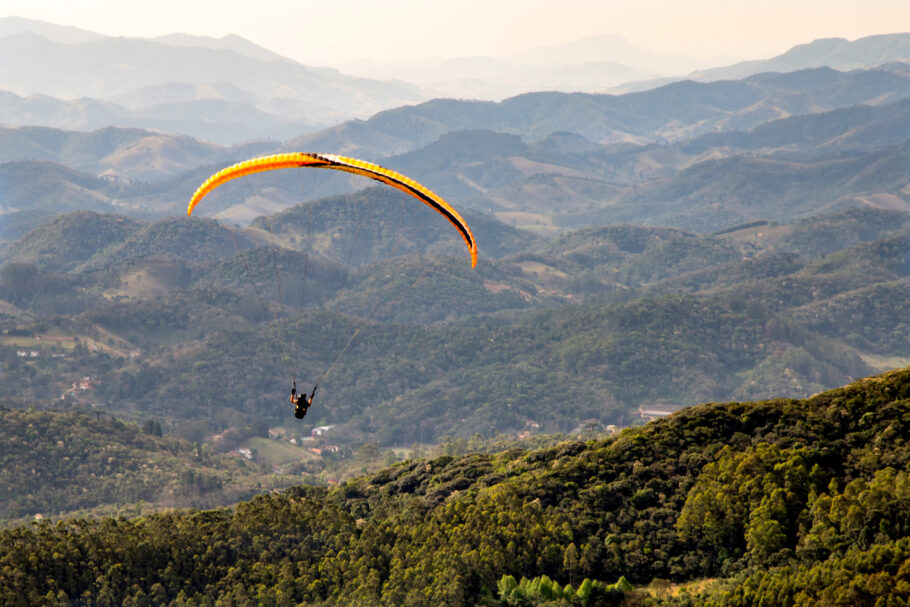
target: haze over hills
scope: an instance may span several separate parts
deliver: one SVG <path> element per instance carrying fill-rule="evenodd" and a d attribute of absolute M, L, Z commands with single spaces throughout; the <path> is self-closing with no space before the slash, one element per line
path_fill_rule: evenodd
<path fill-rule="evenodd" d="M 249 41 L 235 34 L 229 34 L 219 38 L 178 33 L 156 36 L 151 40 L 175 47 L 199 47 L 217 50 L 229 50 L 244 56 L 264 61 L 288 61 L 288 58 Z"/>
<path fill-rule="evenodd" d="M 841 71 L 847 71 L 872 67 L 893 62 L 910 62 L 910 33 L 895 33 L 870 36 L 850 41 L 842 38 L 821 39 L 797 46 L 778 56 L 763 61 L 743 62 L 728 67 L 711 69 L 688 75 L 698 79 L 715 79 L 738 78 L 761 72 L 790 72 L 808 68 L 825 66 Z"/>
<path fill-rule="evenodd" d="M 363 75 L 376 74 L 416 83 L 433 96 L 497 100 L 532 91 L 605 92 L 622 83 L 683 74 L 707 67 L 730 63 L 726 58 L 703 59 L 677 54 L 656 54 L 636 46 L 621 36 L 610 34 L 590 37 L 564 44 L 529 49 L 509 55 L 494 57 L 479 56 L 455 58 L 434 62 L 425 60 L 419 65 L 392 65 L 363 60 L 346 63 L 340 67 L 347 72 Z"/>
<path fill-rule="evenodd" d="M 468 129 L 484 129 L 519 135 L 527 141 L 543 138 L 557 131 L 569 131 L 598 143 L 652 143 L 675 142 L 715 131 L 747 130 L 769 121 L 797 115 L 814 114 L 845 107 L 893 103 L 910 96 L 910 73 L 881 68 L 846 73 L 824 68 L 791 74 L 764 74 L 741 80 L 709 83 L 682 82 L 639 93 L 616 95 L 533 93 L 510 98 L 499 103 L 474 101 L 438 100 L 382 112 L 365 121 L 352 122 L 290 140 L 286 147 L 342 147 L 371 155 L 403 153 L 431 143 L 446 132 Z"/>
<path fill-rule="evenodd" d="M 439 100 L 383 112 L 366 121 L 350 122 L 304 138 L 227 147 L 135 130 L 110 129 L 84 134 L 33 128 L 0 129 L 0 155 L 5 159 L 40 158 L 78 168 L 90 174 L 79 177 L 71 170 L 19 162 L 3 166 L 2 207 L 20 210 L 74 210 L 90 199 L 96 210 L 120 208 L 146 218 L 181 211 L 194 188 L 218 167 L 255 155 L 287 150 L 327 149 L 368 158 L 396 150 L 403 152 L 381 161 L 442 193 L 459 207 L 491 212 L 505 222 L 550 234 L 571 227 L 620 222 L 670 225 L 707 233 L 758 219 L 788 220 L 830 209 L 861 205 L 907 209 L 906 177 L 902 157 L 909 132 L 905 96 L 910 93 L 910 78 L 889 68 L 845 73 L 821 68 L 792 74 L 767 74 L 736 82 L 675 84 L 653 91 L 622 96 L 540 93 L 517 97 L 501 103 Z M 257 175 L 219 188 L 199 211 L 242 224 L 305 200 L 348 192 L 366 185 L 363 179 L 312 170 Z M 773 116 L 798 110 L 812 104 L 817 112 L 758 122 L 765 109 L 774 106 Z M 31 181 L 44 170 L 57 177 L 44 183 L 39 197 L 32 196 Z M 636 135 L 640 143 L 607 143 L 620 132 Z M 666 143 L 667 127 L 677 131 L 677 142 Z M 94 175 L 117 177 L 120 181 L 98 181 Z M 759 122 L 751 131 L 732 127 Z M 820 101 L 836 109 L 821 111 Z M 147 182 L 123 182 L 123 177 Z"/>
<path fill-rule="evenodd" d="M 614 34 L 594 37 L 551 48 L 532 49 L 508 58 L 471 58 L 448 61 L 445 65 L 426 68 L 432 74 L 416 75 L 421 84 L 436 78 L 422 90 L 406 82 L 347 76 L 333 69 L 304 66 L 234 35 L 218 39 L 177 34 L 150 39 L 112 38 L 32 20 L 5 17 L 0 33 L 0 60 L 5 52 L 10 60 L 0 63 L 0 90 L 8 93 L 0 120 L 8 124 L 25 124 L 87 129 L 115 125 L 157 129 L 228 143 L 263 137 L 285 139 L 355 116 L 364 118 L 380 110 L 421 101 L 431 96 L 503 99 L 521 93 L 544 90 L 597 92 L 607 90 L 607 84 L 634 79 L 659 68 L 678 75 L 704 61 L 679 56 L 657 55 L 638 48 Z M 872 67 L 906 59 L 906 34 L 866 38 L 833 46 L 830 41 L 818 41 L 764 62 L 744 64 L 723 78 L 742 78 L 764 71 L 788 71 L 825 65 L 847 70 Z M 104 62 L 111 56 L 131 56 L 130 69 Z M 776 106 L 771 105 L 756 117 L 767 121 Z M 371 64 L 370 75 L 392 75 Z M 718 80 L 693 72 L 689 80 Z M 34 70 L 18 58 L 35 57 Z M 58 78 L 51 73 L 63 67 L 66 75 Z M 655 89 L 661 81 L 651 81 L 644 89 Z M 801 112 L 791 104 L 785 104 L 785 111 Z M 755 125 L 740 123 L 736 129 Z"/>
<path fill-rule="evenodd" d="M 17 34 L 25 31 L 32 32 L 53 41 L 66 44 L 85 42 L 101 39 L 104 35 L 79 28 L 36 20 L 13 16 L 0 18 L 0 37 L 4 37 Z"/>
<path fill-rule="evenodd" d="M 0 37 L 0 57 L 5 57 L 0 75 L 0 88 L 22 95 L 43 94 L 67 97 L 90 96 L 103 98 L 128 93 L 149 85 L 172 82 L 203 83 L 231 82 L 261 98 L 292 96 L 356 115 L 370 114 L 381 108 L 419 99 L 415 91 L 403 83 L 388 83 L 348 77 L 328 68 L 310 68 L 289 60 L 257 60 L 228 49 L 211 49 L 197 46 L 175 47 L 159 42 L 126 38 L 102 38 L 98 40 L 69 44 L 56 43 L 29 32 Z M 131 57 L 129 66 L 120 63 L 120 57 Z M 30 61 L 22 62 L 21 57 L 29 57 Z"/>
<path fill-rule="evenodd" d="M 350 117 L 348 113 L 294 99 L 274 99 L 258 100 L 230 85 L 197 85 L 181 83 L 166 83 L 159 85 L 152 85 L 115 97 L 127 105 L 88 98 L 69 100 L 37 94 L 24 97 L 7 92 L 0 92 L 0 109 L 5 124 L 27 126 L 36 125 L 84 130 L 102 129 L 114 125 L 124 127 L 132 126 L 191 136 L 223 144 L 232 144 L 253 139 L 282 138 L 290 134 L 318 130 L 326 125 Z"/>
<path fill-rule="evenodd" d="M 685 78 L 704 82 L 728 79 L 739 79 L 766 72 L 790 72 L 825 66 L 841 71 L 870 68 L 896 62 L 910 62 L 910 33 L 895 33 L 869 36 L 850 41 L 842 38 L 820 39 L 796 46 L 777 56 L 768 59 L 745 61 L 721 67 L 716 67 L 688 73 Z M 659 79 L 617 87 L 617 91 L 625 92 L 652 88 L 671 79 Z"/>
<path fill-rule="evenodd" d="M 378 110 L 424 99 L 413 85 L 351 77 L 332 69 L 307 67 L 232 35 L 221 39 L 176 35 L 147 39 L 105 37 L 47 23 L 11 17 L 0 19 L 0 90 L 4 94 L 0 122 L 8 124 L 57 126 L 90 130 L 113 125 L 152 128 L 227 143 L 308 131 L 354 116 L 368 116 Z"/>
<path fill-rule="evenodd" d="M 353 73 L 364 75 L 377 73 L 417 83 L 438 96 L 465 97 L 488 100 L 501 100 L 524 92 L 543 91 L 620 93 L 649 90 L 673 81 L 692 80 L 704 82 L 747 78 L 764 72 L 790 72 L 825 66 L 841 71 L 871 68 L 889 63 L 910 61 L 910 33 L 870 36 L 850 41 L 841 38 L 821 39 L 797 46 L 777 56 L 765 59 L 736 62 L 730 57 L 696 58 L 691 56 L 652 53 L 634 45 L 618 35 L 594 36 L 565 44 L 536 48 L 502 57 L 469 57 L 421 66 L 387 66 L 367 61 L 354 62 L 343 66 Z"/>

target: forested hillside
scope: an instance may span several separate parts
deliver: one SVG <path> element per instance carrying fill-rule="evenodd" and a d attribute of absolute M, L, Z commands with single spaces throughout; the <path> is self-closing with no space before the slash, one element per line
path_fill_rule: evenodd
<path fill-rule="evenodd" d="M 304 249 L 309 238 L 315 235 L 319 253 L 353 266 L 372 264 L 383 259 L 408 255 L 453 256 L 464 253 L 464 244 L 448 223 L 440 220 L 433 210 L 390 188 L 376 186 L 353 194 L 324 198 L 309 204 L 298 204 L 282 212 L 254 220 L 250 225 L 289 240 Z M 531 233 L 505 225 L 485 214 L 468 210 L 462 215 L 471 227 L 476 240 L 483 243 L 483 255 L 488 258 L 499 258 L 539 245 L 543 240 Z"/>
<path fill-rule="evenodd" d="M 854 209 L 784 224 L 766 221 L 708 236 L 671 229 L 624 225 L 583 229 L 549 241 L 523 234 L 488 217 L 472 216 L 483 239 L 480 265 L 472 271 L 459 234 L 422 207 L 405 211 L 408 201 L 385 189 L 369 189 L 355 195 L 302 204 L 246 229 L 230 228 L 208 219 L 144 223 L 113 215 L 84 212 L 58 217 L 9 245 L 0 275 L 0 297 L 9 304 L 2 311 L 4 395 L 12 403 L 45 402 L 84 375 L 98 379 L 91 398 L 106 411 L 138 419 L 151 414 L 168 426 L 196 419 L 203 440 L 237 424 L 289 425 L 286 395 L 291 378 L 322 387 L 305 427 L 333 425 L 333 441 L 353 445 L 374 439 L 386 447 L 527 430 L 567 432 L 586 422 L 627 425 L 652 404 L 670 410 L 697 402 L 808 395 L 880 369 L 905 364 L 908 261 L 907 215 L 894 210 Z"/>
<path fill-rule="evenodd" d="M 179 506 L 212 507 L 251 497 L 266 488 L 286 486 L 291 482 L 241 458 L 231 458 L 215 453 L 209 445 L 195 444 L 172 437 L 163 437 L 160 423 L 150 418 L 141 426 L 122 422 L 101 413 L 40 411 L 32 409 L 13 411 L 0 408 L 0 442 L 4 446 L 0 458 L 0 521 L 7 523 L 31 517 L 39 518 L 91 513 L 97 514 L 136 513 L 145 510 Z"/>
<path fill-rule="evenodd" d="M 23 126 L 0 129 L 0 519 L 0 603 L 10 604 L 542 605 L 773 604 L 778 591 L 810 604 L 865 604 L 867 594 L 907 602 L 907 369 L 826 392 L 862 377 L 910 365 L 910 65 L 893 64 L 841 72 L 823 67 L 713 82 L 684 81 L 630 94 L 532 93 L 494 102 L 441 99 L 382 112 L 305 135 L 274 122 L 282 138 L 230 145 L 122 126 L 82 132 Z M 459 232 L 423 203 L 360 176 L 310 169 L 259 172 L 220 186 L 187 219 L 186 202 L 206 177 L 237 160 L 284 151 L 350 154 L 404 173 L 447 199 L 471 227 L 480 252 L 474 269 Z M 117 103 L 129 105 L 163 129 L 209 115 L 212 133 L 245 114 L 310 112 L 292 98 L 252 104 L 236 86 L 171 83 L 126 93 Z M 311 391 L 319 384 L 313 404 L 303 420 L 293 417 L 289 388 Z M 50 111 L 90 111 L 96 100 L 45 100 Z M 29 109 L 39 100 L 0 93 L 0 106 Z M 200 512 L 162 511 L 170 507 L 232 508 Z"/>
<path fill-rule="evenodd" d="M 746 605 L 778 603 L 780 596 L 794 597 L 792 604 L 897 605 L 910 599 L 910 462 L 906 442 L 910 432 L 910 370 L 902 369 L 806 399 L 699 405 L 608 439 L 564 443 L 550 449 L 408 461 L 333 489 L 302 488 L 256 498 L 233 509 L 155 514 L 133 519 L 78 520 L 0 531 L 0 590 L 5 604 L 143 604 L 201 605 L 219 602 L 328 605 L 616 605 L 625 600 L 654 605 Z M 670 581 L 687 588 L 682 594 L 664 592 Z"/>

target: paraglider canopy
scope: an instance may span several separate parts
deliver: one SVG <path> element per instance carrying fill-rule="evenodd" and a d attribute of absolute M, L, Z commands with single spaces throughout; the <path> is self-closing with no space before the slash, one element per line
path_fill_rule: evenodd
<path fill-rule="evenodd" d="M 400 190 L 420 200 L 448 219 L 462 235 L 470 252 L 472 268 L 477 264 L 477 247 L 471 230 L 457 211 L 443 199 L 421 184 L 401 174 L 372 163 L 352 158 L 331 154 L 301 153 L 286 153 L 250 159 L 219 171 L 210 177 L 196 190 L 188 205 L 187 214 L 191 215 L 197 204 L 211 191 L 230 180 L 254 173 L 284 168 L 307 167 L 335 169 L 368 177 Z"/>

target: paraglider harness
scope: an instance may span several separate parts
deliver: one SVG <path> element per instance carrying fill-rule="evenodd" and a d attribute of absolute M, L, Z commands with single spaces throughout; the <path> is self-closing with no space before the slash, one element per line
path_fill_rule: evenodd
<path fill-rule="evenodd" d="M 294 414 L 297 419 L 303 419 L 308 409 L 312 404 L 313 398 L 318 387 L 318 383 L 313 389 L 308 398 L 305 392 L 298 394 L 297 395 L 296 382 L 295 380 L 291 391 L 290 402 L 295 405 L 295 409 Z"/>

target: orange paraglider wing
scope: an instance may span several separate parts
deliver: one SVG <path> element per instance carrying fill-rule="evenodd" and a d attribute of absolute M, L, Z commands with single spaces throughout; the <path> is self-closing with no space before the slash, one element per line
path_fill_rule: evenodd
<path fill-rule="evenodd" d="M 187 214 L 191 215 L 197 204 L 211 191 L 230 180 L 254 173 L 285 168 L 306 167 L 335 169 L 371 178 L 400 190 L 420 200 L 448 219 L 462 235 L 470 251 L 472 267 L 476 267 L 477 257 L 477 247 L 471 230 L 457 211 L 443 199 L 421 184 L 401 174 L 372 163 L 352 158 L 331 154 L 301 153 L 286 153 L 250 159 L 221 170 L 210 177 L 196 190 L 188 205 Z"/>

